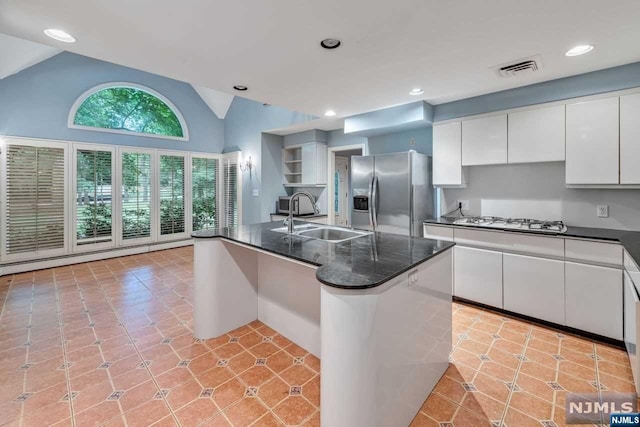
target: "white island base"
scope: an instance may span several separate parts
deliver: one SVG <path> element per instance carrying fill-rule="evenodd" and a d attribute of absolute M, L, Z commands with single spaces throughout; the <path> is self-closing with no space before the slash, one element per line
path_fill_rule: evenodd
<path fill-rule="evenodd" d="M 368 289 L 347 290 L 321 284 L 316 278 L 316 267 L 245 245 L 220 238 L 196 238 L 195 243 L 194 336 L 203 339 L 214 338 L 257 319 L 321 359 L 321 423 L 323 427 L 405 426 L 409 424 L 447 367 L 451 344 L 451 320 L 452 250 L 447 250 L 380 286 Z"/>

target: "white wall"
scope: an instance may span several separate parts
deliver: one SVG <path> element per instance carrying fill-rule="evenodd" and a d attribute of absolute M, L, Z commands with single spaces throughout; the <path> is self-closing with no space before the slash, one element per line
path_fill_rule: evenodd
<path fill-rule="evenodd" d="M 640 226 L 640 190 L 586 189 L 571 189 L 565 187 L 565 162 L 548 163 L 509 165 L 477 166 L 468 168 L 467 173 L 468 187 L 464 189 L 443 189 L 442 212 L 454 210 L 458 199 L 470 200 L 470 214 L 479 215 L 494 215 L 510 217 L 519 217 L 523 216 L 541 219 L 563 219 L 568 225 L 579 226 L 639 230 Z M 596 213 L 596 206 L 601 204 L 609 205 L 609 218 L 597 218 Z"/>

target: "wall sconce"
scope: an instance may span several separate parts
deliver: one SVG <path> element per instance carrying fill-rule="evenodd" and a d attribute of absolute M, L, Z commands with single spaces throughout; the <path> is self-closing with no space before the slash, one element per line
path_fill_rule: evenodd
<path fill-rule="evenodd" d="M 242 172 L 246 172 L 247 170 L 251 173 L 254 166 L 250 155 L 248 159 L 245 163 L 245 165 L 240 167 L 242 171 Z"/>

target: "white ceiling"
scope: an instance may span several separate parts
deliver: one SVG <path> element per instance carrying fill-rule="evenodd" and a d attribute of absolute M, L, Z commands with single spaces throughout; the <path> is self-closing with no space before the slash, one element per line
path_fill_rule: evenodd
<path fill-rule="evenodd" d="M 199 86 L 192 85 L 193 88 L 214 113 L 219 119 L 224 119 L 233 100 L 234 96 L 227 93 Z"/>
<path fill-rule="evenodd" d="M 47 59 L 61 52 L 61 50 L 56 48 L 9 36 L 0 33 L 0 79 L 3 79 L 20 71 Z"/>
<path fill-rule="evenodd" d="M 640 0 L 484 0 L 443 1 L 439 0 L 327 0 L 323 1 L 301 0 L 186 1 L 114 0 L 99 2 L 80 0 L 0 0 L 0 31 L 22 38 L 62 48 L 85 55 L 186 81 L 194 85 L 232 93 L 234 84 L 247 85 L 250 89 L 241 96 L 319 116 L 331 107 L 342 117 L 422 99 L 434 104 L 628 63 L 640 60 Z M 489 67 L 534 54 L 541 54 L 544 67 L 540 72 L 520 78 L 499 79 Z M 65 46 L 46 37 L 41 31 L 52 27 L 66 30 L 78 39 L 77 43 Z M 568 59 L 563 54 L 568 48 L 581 43 L 593 43 L 597 48 L 588 55 Z M 341 37 L 344 46 L 332 51 L 322 50 L 317 43 L 325 37 Z M 414 87 L 423 87 L 424 95 L 412 98 L 407 92 Z"/>

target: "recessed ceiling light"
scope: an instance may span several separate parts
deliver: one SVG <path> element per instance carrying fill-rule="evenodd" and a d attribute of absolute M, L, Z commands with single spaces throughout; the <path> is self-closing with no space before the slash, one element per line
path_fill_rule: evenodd
<path fill-rule="evenodd" d="M 236 90 L 241 91 L 247 91 L 248 89 L 248 87 L 241 85 L 235 85 L 232 87 Z"/>
<path fill-rule="evenodd" d="M 339 39 L 333 38 L 327 38 L 323 40 L 320 43 L 323 48 L 328 49 L 333 49 L 337 48 L 341 45 L 341 41 Z"/>
<path fill-rule="evenodd" d="M 573 56 L 577 56 L 585 54 L 593 50 L 595 46 L 591 45 L 578 45 L 569 50 L 565 53 L 565 56 L 571 57 Z"/>
<path fill-rule="evenodd" d="M 62 30 L 56 29 L 48 29 L 44 30 L 44 32 L 47 36 L 51 38 L 62 42 L 69 43 L 73 43 L 77 40 L 74 37 Z"/>
<path fill-rule="evenodd" d="M 424 92 L 424 90 L 419 88 L 413 88 L 409 93 L 409 94 L 414 96 L 423 94 Z"/>
<path fill-rule="evenodd" d="M 328 110 L 325 112 L 325 116 L 331 117 L 336 115 L 336 112 L 332 110 Z"/>

